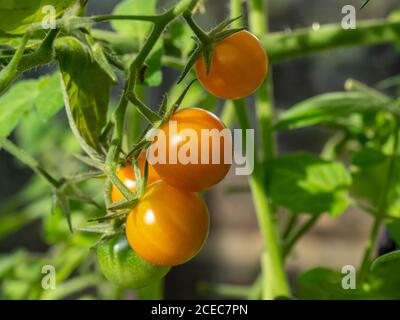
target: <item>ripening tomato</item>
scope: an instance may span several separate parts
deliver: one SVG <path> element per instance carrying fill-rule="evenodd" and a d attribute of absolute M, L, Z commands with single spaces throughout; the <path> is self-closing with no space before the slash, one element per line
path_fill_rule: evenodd
<path fill-rule="evenodd" d="M 199 195 L 182 190 L 176 189 L 162 181 L 160 181 L 151 185 L 139 202 L 129 215 L 126 222 L 126 235 L 129 242 L 134 251 L 144 259 L 157 265 L 168 266 L 173 266 L 183 264 L 195 256 L 200 250 L 207 239 L 209 227 L 209 215 L 206 205 Z"/>
<path fill-rule="evenodd" d="M 171 267 L 158 266 L 146 261 L 135 253 L 131 248 L 125 236 L 121 237 L 116 237 L 100 245 L 97 249 L 97 257 L 101 270 L 106 278 L 120 288 L 127 288 L 136 289 L 148 286 L 149 285 L 165 276 L 169 271 Z"/>
<path fill-rule="evenodd" d="M 210 188 L 221 181 L 227 174 L 230 169 L 232 162 L 232 136 L 230 130 L 225 127 L 221 120 L 211 113 L 205 110 L 197 108 L 188 108 L 177 112 L 171 117 L 170 121 L 162 126 L 153 143 L 149 150 L 149 159 L 160 178 L 172 186 L 189 191 L 196 192 Z M 154 162 L 151 159 L 153 153 L 158 161 Z"/>
<path fill-rule="evenodd" d="M 268 57 L 259 40 L 252 34 L 246 31 L 241 31 L 224 39 L 215 45 L 212 58 L 212 64 L 209 72 L 207 75 L 205 61 L 203 55 L 198 59 L 195 65 L 195 70 L 198 78 L 205 89 L 215 96 L 225 99 L 237 99 L 246 97 L 254 93 L 263 82 L 268 72 Z"/>
<path fill-rule="evenodd" d="M 117 172 L 118 177 L 132 192 L 136 192 L 136 184 L 135 175 L 134 171 L 133 166 L 129 165 L 130 166 L 125 166 L 120 168 Z M 148 164 L 148 178 L 147 183 L 148 185 L 160 179 L 160 178 L 152 166 Z M 112 192 L 111 194 L 113 203 L 120 201 L 125 199 L 121 192 L 117 188 L 113 183 L 112 188 Z M 142 152 L 138 159 L 138 164 L 142 175 L 144 175 L 144 169 L 146 158 L 146 153 Z"/>

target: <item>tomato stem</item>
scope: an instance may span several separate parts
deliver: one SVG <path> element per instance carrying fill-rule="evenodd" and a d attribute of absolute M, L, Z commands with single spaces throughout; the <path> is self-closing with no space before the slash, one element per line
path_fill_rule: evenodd
<path fill-rule="evenodd" d="M 309 218 L 309 220 L 302 225 L 297 231 L 297 232 L 290 237 L 288 237 L 283 250 L 283 258 L 286 258 L 290 253 L 294 246 L 301 237 L 305 234 L 313 227 L 320 217 L 322 215 L 318 214 L 313 216 Z"/>
<path fill-rule="evenodd" d="M 203 45 L 204 47 L 210 44 L 211 40 L 207 33 L 200 28 L 198 24 L 194 21 L 192 15 L 190 11 L 186 11 L 183 16 L 189 26 L 198 38 Z"/>
<path fill-rule="evenodd" d="M 99 16 L 94 16 L 90 17 L 91 20 L 95 22 L 100 22 L 112 20 L 124 20 L 141 21 L 145 21 L 155 23 L 159 17 L 160 16 L 154 15 L 147 15 L 149 16 L 143 15 L 97 15 Z"/>
<path fill-rule="evenodd" d="M 256 162 L 254 171 L 250 181 L 250 185 L 255 205 L 257 215 L 264 241 L 264 252 L 262 258 L 262 299 L 274 299 L 278 297 L 290 297 L 290 290 L 284 268 L 284 264 L 281 249 L 281 242 L 277 222 L 276 212 L 270 203 L 265 184 L 265 165 L 274 157 L 275 149 L 275 139 L 272 130 L 272 106 L 270 94 L 271 80 L 271 76 L 260 88 L 256 95 L 256 112 L 260 130 L 261 148 L 263 154 L 256 157 Z M 250 28 L 256 35 L 262 38 L 267 34 L 267 22 L 266 9 L 263 0 L 249 0 Z"/>
<path fill-rule="evenodd" d="M 26 46 L 30 36 L 28 31 L 23 37 L 20 45 L 9 63 L 5 68 L 0 71 L 0 92 L 1 92 L 6 89 L 11 82 L 18 76 L 18 64 L 19 64 L 24 52 Z"/>

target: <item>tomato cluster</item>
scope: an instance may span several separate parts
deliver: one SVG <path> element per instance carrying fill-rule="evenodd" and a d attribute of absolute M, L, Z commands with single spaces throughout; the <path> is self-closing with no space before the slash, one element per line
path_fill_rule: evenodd
<path fill-rule="evenodd" d="M 224 134 L 227 130 L 221 120 L 211 113 L 200 108 L 187 108 L 173 114 L 169 120 L 163 124 L 149 149 L 159 156 L 164 152 L 165 161 L 152 161 L 148 160 L 147 190 L 141 196 L 137 204 L 131 210 L 126 220 L 124 246 L 114 240 L 99 247 L 98 254 L 100 265 L 106 277 L 119 286 L 135 288 L 142 287 L 164 276 L 172 266 L 180 265 L 190 260 L 200 251 L 206 240 L 209 229 L 209 214 L 206 204 L 197 193 L 209 189 L 224 179 L 231 167 L 232 147 L 232 139 L 229 131 L 229 135 Z M 229 99 L 243 98 L 253 93 L 264 80 L 268 68 L 267 57 L 258 40 L 248 32 L 240 31 L 215 44 L 210 71 L 207 75 L 204 57 L 199 58 L 195 66 L 196 74 L 206 90 L 218 97 Z M 137 188 L 134 170 L 131 165 L 120 167 L 116 175 L 133 193 Z M 112 202 L 118 202 L 125 198 L 114 184 L 112 190 Z M 146 153 L 142 152 L 138 159 L 138 166 L 143 176 L 146 162 Z M 180 155 L 190 158 L 189 162 L 182 163 Z M 130 246 L 126 247 L 126 238 Z"/>

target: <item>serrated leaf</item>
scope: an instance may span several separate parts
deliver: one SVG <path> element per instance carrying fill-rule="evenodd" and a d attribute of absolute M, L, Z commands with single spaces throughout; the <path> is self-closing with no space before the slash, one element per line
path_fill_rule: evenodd
<path fill-rule="evenodd" d="M 270 197 L 275 204 L 288 208 L 295 214 L 302 213 L 318 214 L 326 212 L 333 216 L 343 213 L 349 204 L 348 194 L 348 190 L 351 184 L 351 177 L 344 166 L 340 162 L 326 161 L 312 155 L 300 153 L 280 157 L 270 163 L 267 176 L 267 183 Z"/>
<path fill-rule="evenodd" d="M 4 0 L 0 2 L 0 30 L 10 34 L 23 34 L 29 25 L 36 22 L 41 22 L 49 13 L 46 11 L 42 12 L 42 8 L 45 6 L 50 5 L 54 7 L 57 17 L 61 16 L 67 9 L 77 2 L 77 0 Z"/>
<path fill-rule="evenodd" d="M 96 62 L 92 60 L 90 49 L 84 44 L 75 38 L 71 37 L 65 37 L 58 47 L 58 58 L 60 65 L 60 69 L 62 73 L 64 100 L 68 115 L 69 115 L 72 128 L 77 130 L 76 134 L 83 138 L 87 145 L 95 150 L 99 150 L 98 141 L 107 122 L 107 113 L 109 100 L 110 82 L 110 78 Z M 90 153 L 90 149 L 85 151 Z"/>
<path fill-rule="evenodd" d="M 48 76 L 44 76 L 36 80 L 24 80 L 17 83 L 8 90 L 5 94 L 0 97 L 0 137 L 4 137 L 8 136 L 20 121 L 29 113 L 34 111 L 38 112 L 41 118 L 45 121 L 51 117 L 61 109 L 63 105 L 60 82 L 58 73 Z"/>
<path fill-rule="evenodd" d="M 369 95 L 357 92 L 339 92 L 335 93 L 329 93 L 320 95 L 301 102 L 297 104 L 287 111 L 281 114 L 279 121 L 276 124 L 274 128 L 280 130 L 293 129 L 311 126 L 324 123 L 334 123 L 339 119 L 355 113 L 362 113 L 381 110 L 383 108 L 381 99 L 374 99 Z"/>
<path fill-rule="evenodd" d="M 115 8 L 113 12 L 114 15 L 152 15 L 156 14 L 156 8 L 157 0 L 124 0 L 118 4 Z M 140 21 L 118 21 L 116 20 L 111 22 L 112 27 L 119 33 L 124 36 L 134 39 L 138 39 L 139 41 L 143 41 L 147 35 L 151 28 L 151 23 L 148 23 Z"/>

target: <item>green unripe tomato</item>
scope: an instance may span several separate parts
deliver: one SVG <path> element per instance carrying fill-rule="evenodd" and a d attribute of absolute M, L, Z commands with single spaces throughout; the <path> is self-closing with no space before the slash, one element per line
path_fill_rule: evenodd
<path fill-rule="evenodd" d="M 123 237 L 116 237 L 100 245 L 97 250 L 97 258 L 102 271 L 106 278 L 120 288 L 126 288 L 137 289 L 145 287 L 162 278 L 168 273 L 171 267 L 161 266 L 157 266 L 143 259 L 134 252 L 129 245 L 127 240 L 124 235 Z"/>

